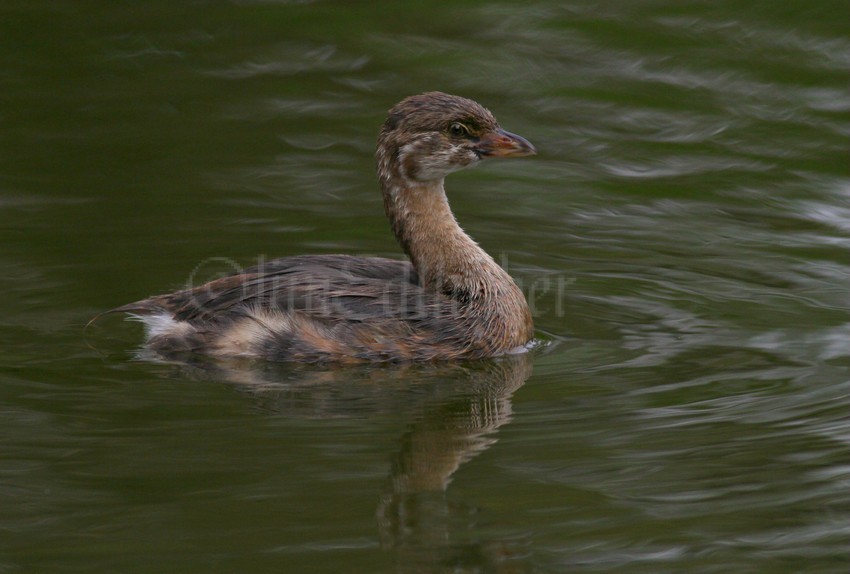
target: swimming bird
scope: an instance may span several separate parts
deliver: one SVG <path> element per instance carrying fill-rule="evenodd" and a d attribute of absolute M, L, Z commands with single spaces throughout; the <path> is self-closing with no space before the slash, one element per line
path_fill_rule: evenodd
<path fill-rule="evenodd" d="M 502 129 L 492 113 L 474 100 L 438 92 L 409 96 L 391 108 L 377 139 L 377 173 L 383 195 L 384 208 L 394 234 L 409 260 L 341 255 L 305 255 L 276 259 L 206 284 L 137 301 L 111 310 L 126 313 L 145 324 L 147 348 L 164 356 L 198 353 L 218 358 L 251 358 L 286 361 L 423 361 L 489 357 L 523 351 L 533 338 L 533 323 L 528 305 L 516 282 L 458 224 L 450 208 L 444 186 L 445 176 L 490 158 L 522 157 L 537 153 L 533 145 L 525 139 Z"/>

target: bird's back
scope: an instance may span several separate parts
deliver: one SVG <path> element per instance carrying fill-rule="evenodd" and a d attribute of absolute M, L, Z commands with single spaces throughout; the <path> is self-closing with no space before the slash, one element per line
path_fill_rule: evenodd
<path fill-rule="evenodd" d="M 415 270 L 408 262 L 387 259 L 331 255 L 327 256 L 302 256 L 277 259 L 201 286 L 149 298 L 113 310 L 130 313 L 147 325 L 148 347 L 162 354 L 201 353 L 219 357 L 250 357 L 277 360 L 317 361 L 374 360 L 420 360 L 482 356 L 489 353 L 476 345 L 474 317 L 466 316 L 459 302 L 445 295 L 420 288 Z"/>

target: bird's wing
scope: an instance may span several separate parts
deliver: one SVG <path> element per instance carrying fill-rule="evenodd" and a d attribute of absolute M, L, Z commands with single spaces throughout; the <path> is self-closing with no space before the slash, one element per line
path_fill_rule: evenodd
<path fill-rule="evenodd" d="M 419 287 L 415 271 L 409 262 L 378 258 L 368 258 L 335 255 L 331 256 L 300 256 L 272 260 L 239 273 L 215 280 L 200 286 L 138 301 L 112 310 L 140 314 L 169 313 L 175 320 L 193 323 L 226 319 L 229 314 L 251 309 L 298 311 L 317 318 L 346 321 L 417 320 L 425 315 L 440 316 L 450 313 L 452 300 L 439 294 L 428 292 Z"/>

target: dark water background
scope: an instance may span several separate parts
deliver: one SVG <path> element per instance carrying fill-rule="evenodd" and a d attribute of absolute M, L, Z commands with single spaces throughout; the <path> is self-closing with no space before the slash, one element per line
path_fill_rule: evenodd
<path fill-rule="evenodd" d="M 0 8 L 0 572 L 375 572 L 848 573 L 850 565 L 850 11 L 845 1 L 297 2 L 3 1 Z M 526 358 L 436 367 L 367 367 L 338 370 L 262 365 L 195 370 L 132 360 L 140 329 L 111 319 L 83 334 L 84 322 L 102 310 L 268 257 L 307 253 L 399 255 L 383 215 L 372 166 L 373 141 L 386 109 L 405 95 L 434 88 L 478 99 L 541 150 L 537 158 L 486 165 L 448 180 L 449 196 L 462 225 L 524 285 L 547 347 Z"/>

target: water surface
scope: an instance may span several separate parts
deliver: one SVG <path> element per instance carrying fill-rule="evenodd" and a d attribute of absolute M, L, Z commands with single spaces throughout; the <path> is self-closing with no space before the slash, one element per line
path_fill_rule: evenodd
<path fill-rule="evenodd" d="M 473 2 L 89 2 L 6 1 L 0 9 L 0 383 L 0 571 L 7 572 L 759 572 L 844 573 L 850 565 L 850 90 L 850 15 L 843 2 Z M 112 318 L 83 333 L 85 322 L 105 309 L 276 256 L 326 252 L 400 257 L 383 215 L 371 154 L 385 110 L 406 95 L 435 88 L 475 98 L 539 148 L 535 158 L 486 165 L 448 180 L 449 197 L 462 225 L 519 280 L 533 307 L 542 348 L 525 357 L 451 365 L 328 369 L 282 365 L 176 366 L 135 360 L 140 329 Z"/>

